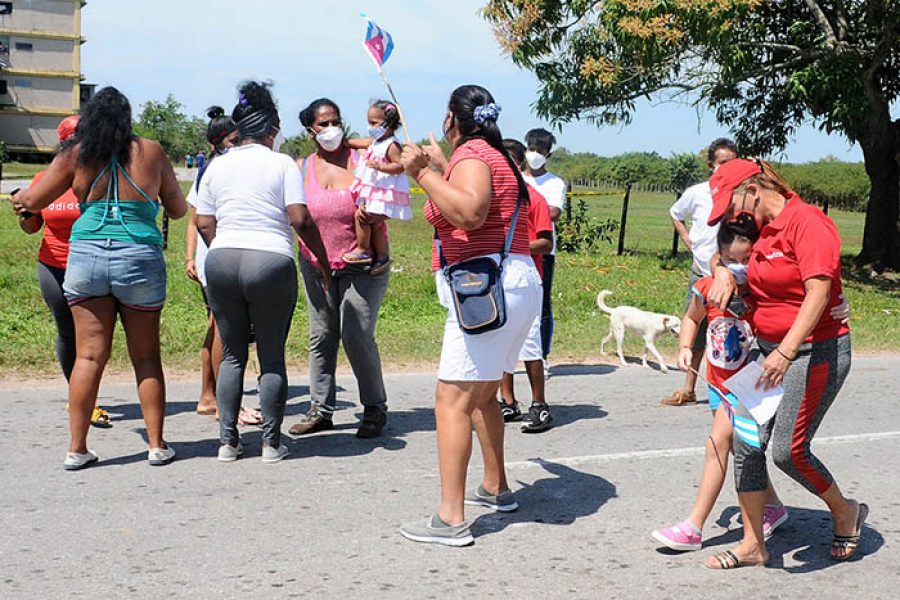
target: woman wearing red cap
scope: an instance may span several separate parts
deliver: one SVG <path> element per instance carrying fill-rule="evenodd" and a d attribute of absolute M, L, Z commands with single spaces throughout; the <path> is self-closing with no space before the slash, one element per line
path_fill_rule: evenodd
<path fill-rule="evenodd" d="M 19 216 L 19 226 L 26 234 L 33 234 L 43 229 L 43 237 L 38 255 L 38 280 L 43 298 L 53 316 L 57 328 L 56 355 L 65 378 L 69 380 L 76 358 L 74 321 L 62 288 L 69 252 L 69 238 L 73 224 L 80 215 L 77 198 L 70 187 L 62 196 L 40 211 L 31 214 L 20 205 L 14 205 Z M 62 120 L 58 127 L 58 137 L 61 149 L 67 147 L 67 142 L 74 133 L 78 122 L 78 116 L 72 115 Z M 95 406 L 90 420 L 94 426 L 104 428 L 111 427 L 109 415 L 102 407 Z M 36 174 L 29 187 L 36 185 L 46 175 L 46 170 Z"/>
<path fill-rule="evenodd" d="M 868 511 L 868 505 L 846 498 L 828 470 L 811 451 L 811 441 L 849 372 L 851 360 L 850 334 L 846 323 L 831 315 L 830 310 L 841 303 L 840 237 L 834 223 L 819 209 L 802 201 L 771 167 L 761 161 L 734 160 L 722 165 L 710 179 L 714 203 L 708 222 L 740 223 L 741 229 L 758 234 L 748 267 L 748 283 L 757 308 L 752 323 L 764 359 L 759 385 L 767 388 L 782 385 L 785 391 L 774 417 L 759 427 L 761 448 L 755 448 L 734 437 L 735 480 L 744 521 L 744 538 L 738 546 L 709 558 L 707 567 L 727 569 L 747 565 L 763 565 L 769 560 L 762 531 L 765 491 L 768 483 L 765 448 L 771 442 L 775 465 L 824 501 L 832 513 L 835 528 L 830 555 L 836 560 L 845 560 L 854 555 Z M 735 287 L 732 274 L 721 266 L 716 268 L 716 282 L 709 299 L 724 309 Z M 738 411 L 744 418 L 752 418 L 743 402 Z"/>

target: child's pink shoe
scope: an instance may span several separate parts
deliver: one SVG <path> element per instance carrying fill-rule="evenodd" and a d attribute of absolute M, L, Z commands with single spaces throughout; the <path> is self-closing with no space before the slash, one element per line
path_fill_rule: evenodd
<path fill-rule="evenodd" d="M 784 505 L 780 505 L 766 504 L 764 508 L 763 525 L 762 527 L 765 540 L 771 537 L 777 528 L 788 520 L 788 511 Z M 743 520 L 741 516 L 738 516 L 737 522 L 743 526 Z"/>
<path fill-rule="evenodd" d="M 767 504 L 764 509 L 763 530 L 764 538 L 767 539 L 774 533 L 775 529 L 784 523 L 788 520 L 788 512 L 784 505 L 773 505 Z"/>
<path fill-rule="evenodd" d="M 653 531 L 650 535 L 658 542 L 671 549 L 679 551 L 693 551 L 701 549 L 702 545 L 702 533 L 695 528 L 689 521 L 685 521 L 671 527 Z"/>

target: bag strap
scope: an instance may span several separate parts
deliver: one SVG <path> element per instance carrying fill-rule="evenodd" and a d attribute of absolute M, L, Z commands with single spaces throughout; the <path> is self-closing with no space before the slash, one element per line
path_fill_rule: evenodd
<path fill-rule="evenodd" d="M 503 248 L 501 252 L 501 260 L 500 266 L 501 270 L 503 261 L 509 252 L 513 240 L 522 201 L 522 196 L 520 193 L 517 197 L 516 206 L 511 220 L 509 229 L 506 234 Z M 442 251 L 442 247 L 436 226 L 434 229 L 434 241 L 438 253 L 441 269 L 446 272 L 448 265 L 445 257 Z"/>
<path fill-rule="evenodd" d="M 305 193 L 307 193 L 309 184 L 307 174 L 307 166 L 311 158 L 307 157 L 302 160 L 301 166 L 301 176 Z"/>

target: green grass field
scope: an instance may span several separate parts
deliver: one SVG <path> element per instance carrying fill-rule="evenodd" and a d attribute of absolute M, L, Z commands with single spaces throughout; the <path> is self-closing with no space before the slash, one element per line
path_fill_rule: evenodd
<path fill-rule="evenodd" d="M 2 179 L 19 179 L 30 178 L 40 171 L 46 170 L 48 164 L 38 164 L 15 162 L 3 163 Z"/>
<path fill-rule="evenodd" d="M 608 319 L 597 310 L 594 299 L 601 288 L 613 290 L 610 305 L 627 304 L 654 311 L 680 314 L 690 260 L 686 252 L 670 259 L 672 230 L 667 211 L 672 199 L 668 194 L 637 194 L 631 197 L 624 256 L 616 256 L 614 244 L 596 253 L 580 255 L 562 254 L 558 257 L 554 293 L 556 325 L 552 363 L 599 360 L 598 343 L 608 330 Z M 435 298 L 430 265 L 431 230 L 421 216 L 422 197 L 418 197 L 413 221 L 391 223 L 394 269 L 377 330 L 384 362 L 394 368 L 432 364 L 437 362 L 444 315 Z M 54 325 L 39 293 L 35 272 L 39 235 L 27 236 L 19 230 L 12 211 L 3 206 L 0 221 L 0 375 L 54 375 L 57 369 L 53 353 Z M 205 313 L 198 286 L 184 277 L 185 220 L 171 223 L 169 246 L 166 253 L 169 268 L 168 303 L 163 313 L 162 338 L 165 365 L 170 369 L 195 370 L 199 360 L 198 348 L 205 329 Z M 900 287 L 894 282 L 874 282 L 859 274 L 845 269 L 845 287 L 853 308 L 854 345 L 858 352 L 900 352 Z M 308 343 L 305 299 L 300 295 L 287 351 L 291 367 L 306 365 Z M 834 212 L 848 258 L 860 248 L 863 223 L 863 214 Z M 587 197 L 591 214 L 618 219 L 621 209 L 621 194 Z M 122 333 L 117 331 L 112 368 L 119 370 L 128 367 Z M 669 361 L 674 361 L 676 341 L 672 336 L 659 344 Z M 642 345 L 629 335 L 625 352 L 636 356 Z"/>

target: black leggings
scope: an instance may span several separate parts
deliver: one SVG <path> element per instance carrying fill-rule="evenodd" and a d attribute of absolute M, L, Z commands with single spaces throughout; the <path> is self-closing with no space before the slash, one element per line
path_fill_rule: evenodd
<path fill-rule="evenodd" d="M 76 358 L 75 331 L 72 315 L 68 304 L 64 296 L 62 287 L 66 269 L 50 266 L 38 261 L 37 270 L 39 286 L 44 300 L 51 312 L 57 328 L 56 349 L 57 358 L 65 378 L 69 380 Z"/>

